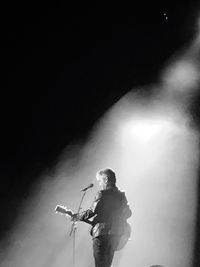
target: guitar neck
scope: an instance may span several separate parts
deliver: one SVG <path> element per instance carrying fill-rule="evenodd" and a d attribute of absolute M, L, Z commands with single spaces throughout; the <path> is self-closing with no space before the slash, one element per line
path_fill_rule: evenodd
<path fill-rule="evenodd" d="M 68 209 L 67 208 L 63 206 L 57 205 L 55 210 L 57 214 L 58 213 L 59 213 L 63 215 L 67 215 L 71 217 L 76 213 L 72 212 L 72 210 Z M 89 224 L 92 225 L 92 222 L 91 221 L 87 219 L 88 220 L 85 220 L 83 221 Z"/>

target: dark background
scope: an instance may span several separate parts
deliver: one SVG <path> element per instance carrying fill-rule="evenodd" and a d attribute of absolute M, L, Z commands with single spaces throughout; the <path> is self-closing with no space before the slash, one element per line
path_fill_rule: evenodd
<path fill-rule="evenodd" d="M 121 97 L 135 86 L 149 84 L 156 82 L 158 73 L 166 61 L 176 52 L 189 43 L 194 34 L 196 19 L 199 11 L 197 2 L 159 1 L 163 3 L 146 3 L 142 1 L 128 6 L 116 3 L 110 6 L 99 3 L 88 6 L 79 3 L 54 5 L 50 2 L 43 4 L 35 2 L 31 4 L 9 3 L 1 7 L 1 64 L 0 119 L 1 131 L 0 146 L 1 150 L 0 157 L 1 183 L 0 192 L 3 216 L 1 216 L 0 232 L 2 239 L 12 226 L 20 211 L 20 206 L 29 196 L 31 187 L 36 181 L 43 170 L 51 168 L 56 161 L 57 157 L 68 144 L 83 141 L 92 126 L 101 115 Z M 199 99 L 198 94 L 191 108 L 196 125 L 199 126 L 199 112 L 198 107 Z M 197 239 L 195 261 L 195 265 L 198 260 L 198 241 Z M 168 16 L 166 20 L 164 13 Z"/>

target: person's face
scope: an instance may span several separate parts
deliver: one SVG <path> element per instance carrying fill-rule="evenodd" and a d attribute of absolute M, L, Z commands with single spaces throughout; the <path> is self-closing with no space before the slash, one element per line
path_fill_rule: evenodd
<path fill-rule="evenodd" d="M 104 190 L 105 188 L 106 190 L 107 182 L 107 177 L 106 176 L 98 175 L 98 180 L 100 188 Z"/>

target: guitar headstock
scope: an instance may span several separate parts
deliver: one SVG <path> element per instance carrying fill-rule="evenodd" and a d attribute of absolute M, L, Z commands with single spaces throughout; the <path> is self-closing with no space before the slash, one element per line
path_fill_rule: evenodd
<path fill-rule="evenodd" d="M 61 205 L 57 205 L 55 209 L 55 212 L 58 213 L 65 214 L 66 215 L 73 216 L 74 214 L 71 209 L 67 209 L 66 207 Z"/>

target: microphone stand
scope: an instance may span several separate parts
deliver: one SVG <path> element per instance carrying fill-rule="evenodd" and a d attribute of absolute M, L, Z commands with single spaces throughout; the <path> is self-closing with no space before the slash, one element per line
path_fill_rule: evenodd
<path fill-rule="evenodd" d="M 71 228 L 71 230 L 69 235 L 70 237 L 73 233 L 73 267 L 75 267 L 75 235 L 77 227 L 77 225 L 76 227 L 77 221 L 73 221 Z M 81 209 L 81 206 L 86 193 L 86 190 L 84 190 L 83 193 L 83 195 L 82 195 L 78 209 L 77 213 L 78 215 Z"/>

